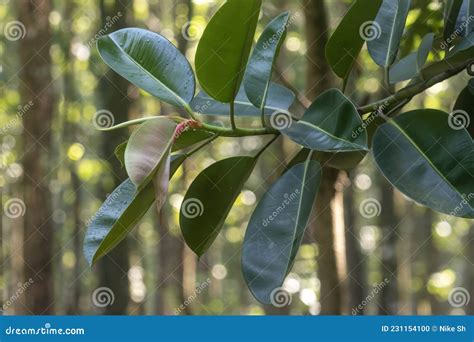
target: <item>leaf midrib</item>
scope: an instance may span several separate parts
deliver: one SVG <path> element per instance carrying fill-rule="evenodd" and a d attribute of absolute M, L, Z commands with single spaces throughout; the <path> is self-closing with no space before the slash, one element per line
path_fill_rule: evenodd
<path fill-rule="evenodd" d="M 392 120 L 388 123 L 391 124 L 399 130 L 403 135 L 411 144 L 422 156 L 428 163 L 432 168 L 450 187 L 456 193 L 463 199 L 464 198 L 462 194 L 460 194 L 458 190 L 454 186 L 443 174 L 438 168 L 435 164 L 433 164 L 431 160 L 423 151 L 413 139 L 404 131 L 402 127 L 397 124 L 394 120 Z M 468 202 L 469 208 L 473 209 L 469 203 Z"/>

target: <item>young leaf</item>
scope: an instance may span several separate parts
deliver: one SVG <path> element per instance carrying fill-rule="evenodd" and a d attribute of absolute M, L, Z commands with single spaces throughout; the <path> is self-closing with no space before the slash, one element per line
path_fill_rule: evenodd
<path fill-rule="evenodd" d="M 391 66 L 395 60 L 399 48 L 400 42 L 405 26 L 406 21 L 412 0 L 383 0 L 383 3 L 379 11 L 375 20 L 379 30 L 379 37 L 368 41 L 368 51 L 375 62 L 380 66 L 385 68 Z"/>
<path fill-rule="evenodd" d="M 456 25 L 457 19 L 461 9 L 462 3 L 463 5 L 463 0 L 445 0 L 444 24 L 444 31 L 443 36 L 446 42 L 456 29 Z"/>
<path fill-rule="evenodd" d="M 321 166 L 317 161 L 307 160 L 306 162 L 295 165 L 273 184 L 260 201 L 250 219 L 244 240 L 242 254 L 242 267 L 245 280 L 254 297 L 262 303 L 269 304 L 274 300 L 272 293 L 275 289 L 281 287 L 293 264 L 304 234 L 319 187 L 321 176 Z"/>
<path fill-rule="evenodd" d="M 319 96 L 308 109 L 301 120 L 292 123 L 289 128 L 281 130 L 281 132 L 295 142 L 309 149 L 321 151 L 348 151 L 367 150 L 367 132 L 363 127 L 363 123 L 357 110 L 353 104 L 338 89 L 330 89 Z"/>
<path fill-rule="evenodd" d="M 126 28 L 114 32 L 99 39 L 97 43 L 98 49 L 102 58 L 113 70 L 132 83 L 162 100 L 176 106 L 184 106 L 192 100 L 195 90 L 195 83 L 194 74 L 189 63 L 174 45 L 162 36 L 146 30 L 135 28 Z"/>
<path fill-rule="evenodd" d="M 232 157 L 215 163 L 200 173 L 190 186 L 183 201 L 180 212 L 180 225 L 183 236 L 188 246 L 200 257 L 207 251 L 218 235 L 234 203 L 251 173 L 256 163 L 256 158 L 250 157 Z"/>
<path fill-rule="evenodd" d="M 403 58 L 394 64 L 390 69 L 389 76 L 389 80 L 391 84 L 393 84 L 407 80 L 409 80 L 416 76 L 420 72 L 426 61 L 433 44 L 434 37 L 434 33 L 428 33 L 422 40 L 419 47 L 417 52 L 412 53 Z"/>
<path fill-rule="evenodd" d="M 197 48 L 195 62 L 198 78 L 202 87 L 210 96 L 218 101 L 226 103 L 232 102 L 238 92 L 248 59 L 253 41 L 261 6 L 261 0 L 228 0 L 216 13 L 212 18 L 205 29 Z"/>
<path fill-rule="evenodd" d="M 265 106 L 265 114 L 271 114 L 275 112 L 288 113 L 288 110 L 295 100 L 295 96 L 293 92 L 283 86 L 274 83 L 270 83 Z M 204 92 L 200 92 L 193 100 L 191 103 L 191 107 L 194 112 L 204 115 L 220 115 L 227 116 L 230 114 L 229 105 L 216 101 Z M 243 87 L 241 87 L 235 99 L 235 116 L 260 116 L 261 111 L 251 103 L 247 96 Z"/>
<path fill-rule="evenodd" d="M 400 115 L 381 126 L 377 131 L 374 138 L 373 151 L 377 165 L 387 179 L 398 189 L 408 197 L 439 212 L 454 216 L 469 218 L 474 218 L 474 185 L 472 181 L 474 173 L 474 145 L 470 136 L 466 129 L 456 126 L 456 121 L 446 113 L 438 110 L 430 109 L 410 111 Z"/>
<path fill-rule="evenodd" d="M 366 40 L 370 37 L 363 31 L 376 29 L 371 24 L 377 13 L 382 3 L 382 0 L 374 0 L 368 1 L 360 0 L 356 0 L 350 8 L 329 40 L 325 49 L 326 58 L 336 75 L 344 79 L 347 78 Z"/>
<path fill-rule="evenodd" d="M 264 30 L 254 48 L 248 63 L 244 78 L 244 83 L 245 91 L 251 103 L 258 108 L 263 109 L 266 102 L 274 64 L 278 56 L 281 45 L 286 37 L 289 15 L 288 13 L 283 13 L 271 21 Z"/>
<path fill-rule="evenodd" d="M 457 99 L 453 109 L 452 115 L 454 119 L 459 120 L 459 125 L 464 125 L 467 129 L 473 139 L 474 139 L 474 83 L 472 78 L 468 86 L 462 90 Z"/>
<path fill-rule="evenodd" d="M 135 186 L 131 180 L 127 179 L 108 197 L 89 223 L 83 246 L 85 256 L 90 266 L 115 247 L 134 227 L 150 208 L 155 199 L 153 187 L 151 183 L 142 190 L 137 192 Z M 171 157 L 170 175 L 172 176 L 187 157 L 184 155 L 175 155 Z"/>
<path fill-rule="evenodd" d="M 127 172 L 130 178 L 139 190 L 143 189 L 151 180 L 168 156 L 173 142 L 176 123 L 164 117 L 149 121 L 141 125 L 138 129 L 134 131 L 129 140 L 125 152 L 125 164 Z"/>

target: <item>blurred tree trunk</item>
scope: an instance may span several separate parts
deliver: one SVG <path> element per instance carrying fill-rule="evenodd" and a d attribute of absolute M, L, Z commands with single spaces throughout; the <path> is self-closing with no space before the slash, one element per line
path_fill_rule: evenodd
<path fill-rule="evenodd" d="M 381 203 L 380 224 L 382 235 L 382 242 L 380 247 L 382 255 L 382 263 L 381 268 L 383 287 L 380 294 L 380 305 L 381 309 L 380 314 L 389 315 L 396 315 L 398 312 L 398 299 L 397 276 L 398 273 L 397 250 L 398 237 L 397 230 L 398 221 L 395 213 L 394 196 L 394 191 L 392 186 L 383 177 L 379 177 L 379 183 L 381 187 Z M 384 282 L 386 278 L 389 282 Z"/>
<path fill-rule="evenodd" d="M 359 235 L 359 231 L 356 226 L 356 221 L 354 213 L 354 197 L 352 180 L 349 180 L 349 183 L 344 192 L 344 213 L 346 232 L 345 236 L 346 246 L 346 258 L 348 274 L 346 281 L 346 285 L 348 293 L 347 299 L 347 303 L 350 313 L 365 299 L 364 295 L 364 291 L 366 280 L 366 276 L 364 258 L 360 245 L 358 237 Z M 362 315 L 363 312 L 359 311 L 355 311 L 357 315 Z"/>
<path fill-rule="evenodd" d="M 51 11 L 51 0 L 21 0 L 17 2 L 19 10 L 19 19 L 26 28 L 26 36 L 20 40 L 20 91 L 22 105 L 31 101 L 35 104 L 23 118 L 24 133 L 23 134 L 24 150 L 23 162 L 24 172 L 23 183 L 26 212 L 24 219 L 24 277 L 27 282 L 31 278 L 35 283 L 25 293 L 25 306 L 28 314 L 52 314 L 54 300 L 52 276 L 52 256 L 53 228 L 51 218 L 52 212 L 48 178 L 51 158 L 50 153 L 51 126 L 55 105 L 55 96 L 52 84 L 50 51 L 52 35 L 49 24 L 49 15 Z"/>
<path fill-rule="evenodd" d="M 104 309 L 104 314 L 121 315 L 126 314 L 130 298 L 128 277 L 129 263 L 129 237 L 127 237 L 115 248 L 99 262 L 100 278 L 100 286 L 110 288 L 114 294 L 114 303 Z M 106 110 L 111 112 L 116 123 L 127 121 L 132 102 L 128 95 L 129 82 L 111 70 L 100 80 L 98 91 L 99 110 Z M 100 186 L 100 197 L 104 200 L 109 193 L 125 179 L 126 175 L 114 154 L 115 147 L 127 139 L 127 130 L 116 130 L 103 135 L 101 157 L 110 164 L 114 182 L 113 186 L 109 187 Z M 102 28 L 112 17 L 120 15 L 119 19 L 109 31 L 114 31 L 129 25 L 128 18 L 132 14 L 128 12 L 132 5 L 132 0 L 118 0 L 110 1 L 100 0 L 100 6 L 102 22 Z"/>
<path fill-rule="evenodd" d="M 342 290 L 339 277 L 334 240 L 333 217 L 331 205 L 335 195 L 335 183 L 338 177 L 339 170 L 323 167 L 323 176 L 313 217 L 312 230 L 319 248 L 318 263 L 318 275 L 321 282 L 321 292 L 320 296 L 321 306 L 321 315 L 342 314 Z M 303 4 L 304 8 L 306 21 L 307 61 L 308 65 L 307 72 L 307 87 L 306 96 L 312 101 L 325 90 L 333 86 L 333 80 L 329 65 L 326 61 L 324 48 L 328 39 L 328 22 L 327 15 L 323 0 L 305 0 Z"/>

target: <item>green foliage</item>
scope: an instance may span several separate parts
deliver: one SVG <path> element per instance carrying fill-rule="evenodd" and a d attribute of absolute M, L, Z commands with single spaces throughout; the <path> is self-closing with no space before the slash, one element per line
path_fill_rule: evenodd
<path fill-rule="evenodd" d="M 256 158 L 250 157 L 233 157 L 219 161 L 207 168 L 199 174 L 189 188 L 184 199 L 180 212 L 180 224 L 183 236 L 187 244 L 198 256 L 202 256 L 209 248 L 219 233 L 234 203 L 255 166 Z"/>
<path fill-rule="evenodd" d="M 348 151 L 367 150 L 367 134 L 365 129 L 360 129 L 362 126 L 362 120 L 357 110 L 350 100 L 345 97 L 338 89 L 331 89 L 320 95 L 308 109 L 301 120 L 295 122 L 289 127 L 282 130 L 283 134 L 302 146 L 313 150 L 324 151 Z"/>
<path fill-rule="evenodd" d="M 453 111 L 453 116 L 458 116 L 460 123 L 466 126 L 472 138 L 474 139 L 474 124 L 472 124 L 474 121 L 474 81 L 471 79 L 469 83 L 462 91 L 459 95 L 454 106 Z"/>
<path fill-rule="evenodd" d="M 242 267 L 245 280 L 253 295 L 262 303 L 270 304 L 274 298 L 272 298 L 273 291 L 281 287 L 286 276 L 292 267 L 304 234 L 319 187 L 321 176 L 321 167 L 319 163 L 309 158 L 306 162 L 298 164 L 292 167 L 278 180 L 271 187 L 262 198 L 252 215 L 246 233 L 242 253 Z"/>
<path fill-rule="evenodd" d="M 182 233 L 187 244 L 198 256 L 202 256 L 211 246 L 221 230 L 228 215 L 263 151 L 281 134 L 303 148 L 289 164 L 286 171 L 263 196 L 250 219 L 243 246 L 242 265 L 245 279 L 254 296 L 263 303 L 271 303 L 273 291 L 281 286 L 293 264 L 318 192 L 322 165 L 343 169 L 355 168 L 371 148 L 380 171 L 397 189 L 418 202 L 445 214 L 474 218 L 473 188 L 474 158 L 472 137 L 455 113 L 461 113 L 466 121 L 472 121 L 473 95 L 471 86 L 461 92 L 451 114 L 431 109 L 421 109 L 399 114 L 401 108 L 415 96 L 437 83 L 457 74 L 474 62 L 473 32 L 455 41 L 444 59 L 425 64 L 434 44 L 434 33 L 427 34 L 416 51 L 395 63 L 411 1 L 355 1 L 326 45 L 326 56 L 334 72 L 344 79 L 343 89 L 366 38 L 370 55 L 382 67 L 392 83 L 411 80 L 404 88 L 394 90 L 392 95 L 360 108 L 339 89 L 330 89 L 316 98 L 299 121 L 289 113 L 296 96 L 285 87 L 270 82 L 274 65 L 288 28 L 289 14 L 284 13 L 272 20 L 263 31 L 249 59 L 261 3 L 256 0 L 228 0 L 216 13 L 205 30 L 196 52 L 196 69 L 202 91 L 195 97 L 195 78 L 189 63 L 168 40 L 155 33 L 140 29 L 123 29 L 101 38 L 98 43 L 99 52 L 106 63 L 123 77 L 161 100 L 183 108 L 190 117 L 145 117 L 104 129 L 108 130 L 139 125 L 128 141 L 117 147 L 116 156 L 125 166 L 129 178 L 112 193 L 91 221 L 83 247 L 89 263 L 93 263 L 119 243 L 156 200 L 159 212 L 166 196 L 169 179 L 185 159 L 216 138 L 267 135 L 276 136 L 255 157 L 237 156 L 218 161 L 201 172 L 186 192 L 179 218 Z M 230 116 L 232 127 L 215 126 L 201 121 L 198 114 Z M 261 127 L 237 128 L 233 117 L 261 116 Z M 452 20 L 458 19 L 457 3 L 449 2 L 445 33 L 450 32 Z M 380 36 L 370 40 L 362 34 L 366 23 L 380 28 Z M 186 150 L 199 142 L 203 143 L 187 153 L 171 156 L 171 151 Z M 286 119 L 282 127 L 277 114 L 284 114 Z"/>
<path fill-rule="evenodd" d="M 368 50 L 373 59 L 378 65 L 386 68 L 392 65 L 396 58 L 408 13 L 410 8 L 411 0 L 384 0 L 375 20 L 376 24 L 378 25 L 379 37 L 368 41 Z"/>
<path fill-rule="evenodd" d="M 326 57 L 334 72 L 341 78 L 346 79 L 350 72 L 365 42 L 363 34 L 364 30 L 371 29 L 368 25 L 375 17 L 382 3 L 382 0 L 374 0 L 370 1 L 356 0 L 342 20 L 337 28 L 329 40 L 326 47 Z"/>
<path fill-rule="evenodd" d="M 160 35 L 142 29 L 132 28 L 127 28 L 115 32 L 99 39 L 97 44 L 101 57 L 111 68 L 132 83 L 164 101 L 177 106 L 184 106 L 193 99 L 195 88 L 195 81 L 193 72 L 189 63 L 173 44 Z"/>
<path fill-rule="evenodd" d="M 398 189 L 406 195 L 418 202 L 445 214 L 469 218 L 474 218 L 474 202 L 472 176 L 474 172 L 474 146 L 471 138 L 466 129 L 461 126 L 456 128 L 456 122 L 446 113 L 438 110 L 428 109 L 423 109 L 405 113 L 391 120 L 380 127 L 375 135 L 373 149 L 376 163 L 387 179 Z M 421 126 L 427 134 L 420 133 Z"/>
<path fill-rule="evenodd" d="M 217 12 L 210 21 L 204 32 L 197 48 L 195 61 L 198 79 L 203 89 L 213 98 L 221 102 L 228 103 L 233 101 L 239 89 L 251 49 L 260 11 L 261 0 L 228 0 Z"/>
<path fill-rule="evenodd" d="M 448 40 L 455 30 L 456 28 L 457 19 L 463 3 L 463 0 L 445 0 L 445 14 L 444 12 L 445 19 L 445 27 L 443 35 L 444 39 Z"/>

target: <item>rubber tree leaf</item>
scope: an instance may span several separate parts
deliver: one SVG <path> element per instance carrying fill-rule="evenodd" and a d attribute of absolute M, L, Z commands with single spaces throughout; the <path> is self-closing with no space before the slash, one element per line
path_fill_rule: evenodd
<path fill-rule="evenodd" d="M 454 216 L 474 218 L 474 182 L 472 181 L 474 173 L 474 145 L 468 132 L 464 128 L 458 129 L 452 129 L 450 122 L 451 118 L 447 113 L 432 109 L 424 109 L 408 112 L 400 115 L 380 127 L 375 134 L 374 140 L 373 151 L 377 165 L 387 179 L 399 190 L 407 196 L 420 203 L 442 213 Z"/>
<path fill-rule="evenodd" d="M 275 112 L 280 112 L 289 114 L 289 109 L 294 102 L 295 96 L 293 92 L 285 87 L 271 82 L 269 88 L 267 95 L 265 109 L 265 114 L 269 115 Z M 193 100 L 191 103 L 191 107 L 194 112 L 205 115 L 220 115 L 227 116 L 230 114 L 229 105 L 227 104 L 216 101 L 204 92 L 200 92 Z M 260 116 L 261 111 L 251 103 L 247 96 L 243 87 L 240 88 L 235 100 L 235 116 Z"/>
<path fill-rule="evenodd" d="M 229 103 L 234 99 L 239 89 L 248 59 L 253 41 L 261 6 L 261 0 L 228 0 L 216 13 L 211 19 L 203 33 L 197 48 L 195 61 L 197 76 L 202 87 L 210 96 L 220 102 Z"/>
<path fill-rule="evenodd" d="M 460 32 L 462 36 L 465 36 L 472 32 L 474 28 L 474 0 L 464 0 L 459 13 L 455 27 L 455 32 Z"/>
<path fill-rule="evenodd" d="M 286 36 L 289 17 L 289 13 L 283 13 L 275 18 L 268 24 L 259 38 L 250 58 L 247 67 L 244 77 L 244 85 L 246 94 L 252 104 L 258 108 L 263 109 L 265 105 L 269 88 L 274 65 L 279 53 L 282 44 Z"/>
<path fill-rule="evenodd" d="M 148 121 L 142 124 L 139 128 L 134 131 L 129 140 L 125 152 L 125 165 L 127 173 L 132 181 L 137 187 L 140 190 L 147 186 L 160 167 L 165 163 L 166 159 L 169 155 L 173 142 L 176 123 L 164 117 Z"/>
<path fill-rule="evenodd" d="M 181 150 L 187 148 L 196 144 L 200 142 L 211 138 L 214 134 L 203 129 L 195 128 L 190 127 L 184 130 L 179 136 L 175 138 L 172 148 L 172 152 Z"/>
<path fill-rule="evenodd" d="M 448 40 L 455 30 L 458 16 L 460 11 L 464 0 L 445 0 L 444 23 L 444 29 L 443 36 L 445 40 Z"/>
<path fill-rule="evenodd" d="M 453 125 L 459 127 L 464 126 L 468 131 L 472 138 L 474 139 L 474 82 L 472 78 L 468 85 L 463 89 L 459 95 L 456 101 L 451 115 L 455 121 L 452 122 Z"/>
<path fill-rule="evenodd" d="M 422 40 L 419 47 L 417 52 L 412 53 L 403 58 L 394 64 L 390 69 L 389 77 L 390 83 L 394 84 L 400 82 L 412 79 L 414 77 L 419 74 L 422 68 L 426 62 L 429 54 L 433 45 L 434 37 L 434 33 L 428 33 Z"/>
<path fill-rule="evenodd" d="M 251 217 L 245 235 L 242 253 L 242 264 L 243 274 L 247 285 L 255 298 L 262 303 L 268 304 L 272 303 L 272 292 L 277 288 L 281 287 L 294 262 L 297 252 L 299 248 L 318 192 L 321 176 L 321 166 L 317 161 L 309 160 L 292 167 L 279 179 L 274 183 L 261 199 Z"/>
<path fill-rule="evenodd" d="M 344 79 L 347 78 L 367 38 L 364 30 L 372 30 L 371 22 L 373 21 L 382 3 L 382 0 L 365 1 L 363 0 L 355 0 L 352 5 L 330 38 L 325 49 L 326 58 L 335 74 Z"/>
<path fill-rule="evenodd" d="M 355 106 L 337 89 L 330 89 L 319 96 L 308 109 L 301 120 L 292 123 L 288 128 L 281 130 L 283 134 L 302 146 L 313 150 L 324 151 L 350 151 L 367 150 L 367 132 L 363 127 L 361 118 Z M 354 134 L 359 131 L 361 133 Z"/>
<path fill-rule="evenodd" d="M 383 3 L 375 19 L 380 34 L 378 38 L 368 41 L 368 50 L 373 60 L 380 66 L 385 68 L 392 65 L 397 55 L 401 39 L 410 7 L 412 1 L 408 0 L 383 0 Z"/>
<path fill-rule="evenodd" d="M 195 78 L 190 64 L 174 45 L 165 38 L 153 32 L 136 28 L 126 28 L 114 32 L 99 39 L 97 44 L 100 55 L 107 65 L 130 82 L 160 99 L 175 106 L 184 106 L 192 100 L 195 90 Z"/>
<path fill-rule="evenodd" d="M 184 198 L 180 212 L 180 225 L 183 236 L 188 246 L 200 257 L 207 251 L 218 235 L 234 203 L 254 168 L 256 162 L 256 158 L 250 157 L 233 157 L 216 162 L 208 167 L 198 175 L 189 188 Z"/>
<path fill-rule="evenodd" d="M 114 191 L 105 201 L 89 223 L 83 246 L 85 257 L 90 265 L 94 264 L 96 261 L 109 252 L 133 229 L 138 222 L 147 212 L 155 200 L 154 189 L 151 183 L 142 190 L 137 192 L 136 187 L 129 178 L 118 187 Z M 170 176 L 171 178 L 173 175 L 186 158 L 186 155 L 175 155 L 171 157 Z"/>
<path fill-rule="evenodd" d="M 125 141 L 117 146 L 114 151 L 114 153 L 116 157 L 119 161 L 122 167 L 126 166 L 125 165 L 125 151 L 128 141 Z"/>

